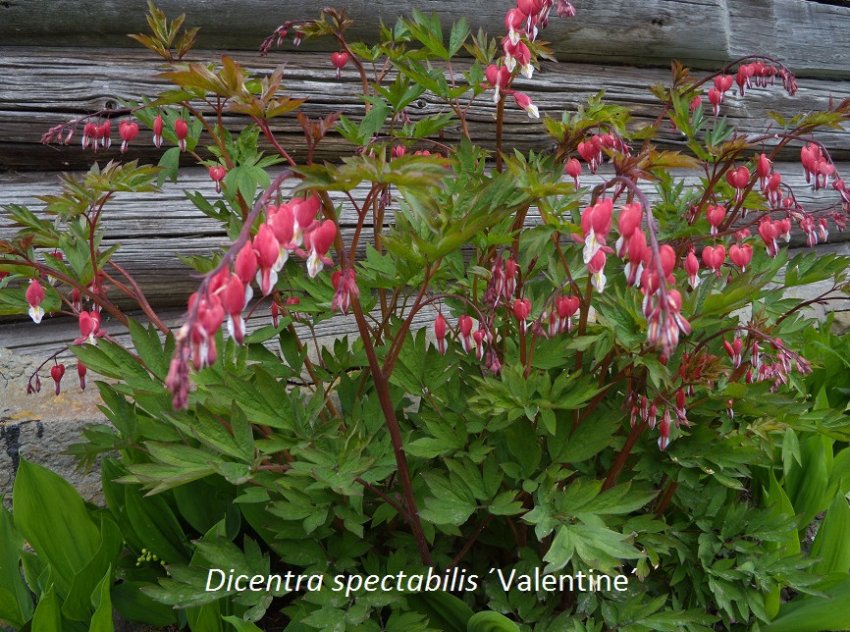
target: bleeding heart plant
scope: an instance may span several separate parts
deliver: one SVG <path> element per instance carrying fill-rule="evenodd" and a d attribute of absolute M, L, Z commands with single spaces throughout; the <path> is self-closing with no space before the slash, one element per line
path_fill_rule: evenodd
<path fill-rule="evenodd" d="M 832 525 L 847 513 L 847 478 L 818 471 L 818 494 L 808 494 L 803 463 L 839 463 L 837 446 L 850 436 L 848 416 L 809 388 L 811 337 L 821 326 L 805 308 L 847 298 L 849 258 L 790 249 L 787 242 L 798 228 L 812 247 L 846 225 L 850 191 L 816 132 L 848 122 L 850 99 L 745 137 L 721 116 L 730 91 L 797 90 L 792 71 L 767 56 L 745 57 L 701 78 L 674 63 L 671 85 L 654 87 L 658 115 L 650 126 L 600 94 L 562 115 L 534 101 L 532 78 L 549 53 L 543 35 L 552 11 L 567 19 L 577 11 L 568 1 L 522 0 L 508 10 L 502 37 L 471 36 L 466 22 L 455 23 L 446 39 L 439 18 L 414 12 L 370 45 L 349 41 L 346 14 L 325 8 L 317 19 L 285 21 L 261 45 L 267 56 L 288 39 L 332 38 L 331 66 L 357 78 L 365 116 L 293 114 L 305 100 L 283 90 L 284 67 L 254 76 L 227 54 L 209 65 L 181 62 L 195 36 L 151 6 L 152 36 L 135 36 L 165 61 L 170 89 L 156 98 L 55 126 L 44 140 L 66 142 L 82 127 L 82 146 L 107 152 L 110 121 L 117 121 L 124 153 L 145 125 L 156 147 L 170 143 L 158 167 L 115 162 L 65 182 L 62 194 L 45 198 L 52 222 L 21 206 L 9 210 L 21 233 L 0 245 L 0 297 L 15 313 L 73 315 L 81 333 L 72 346 L 82 387 L 89 369 L 118 383 L 98 382 L 114 430 L 91 431 L 84 456 L 121 450 L 104 468 L 107 503 L 137 566 L 111 566 L 117 607 L 139 614 L 120 585 L 145 586 L 145 599 L 165 605 L 169 622 L 247 629 L 270 608 L 283 611 L 291 629 L 430 630 L 773 629 L 768 621 L 799 608 L 828 608 L 825 595 L 847 595 L 848 572 L 800 552 L 799 538 L 814 517 L 834 504 Z M 210 175 L 209 191 L 188 195 L 199 211 L 221 222 L 228 243 L 208 258 L 187 258 L 201 278 L 176 327 L 157 314 L 137 281 L 100 244 L 116 191 L 158 194 L 157 176 L 179 177 L 182 152 Z M 253 575 L 278 569 L 324 576 L 462 571 L 481 580 L 481 590 L 415 595 L 399 583 L 380 593 L 364 589 L 242 593 L 205 591 L 201 571 L 217 565 Z M 521 574 L 598 572 L 627 578 L 624 592 L 561 593 L 493 583 L 491 567 Z M 505 151 L 506 124 L 549 135 L 555 151 Z M 792 148 L 820 202 L 808 204 L 778 167 Z M 315 162 L 314 150 L 333 131 L 354 148 L 341 163 Z M 296 122 L 305 133 L 306 157 L 297 161 L 278 130 Z M 52 356 L 33 374 L 28 390 L 36 393 L 47 365 L 58 390 L 64 367 Z M 471 113 L 480 100 L 495 103 L 495 123 L 484 131 Z M 441 111 L 421 114 L 411 104 L 425 94 Z M 673 126 L 681 152 L 655 145 Z M 813 299 L 794 299 L 795 288 L 824 283 Z M 148 327 L 128 315 L 118 298 L 140 306 Z M 243 117 L 242 132 L 224 130 L 225 115 Z M 333 340 L 321 337 L 341 326 L 358 333 Z M 129 327 L 132 350 L 110 335 Z M 151 550 L 166 564 L 151 568 Z"/>

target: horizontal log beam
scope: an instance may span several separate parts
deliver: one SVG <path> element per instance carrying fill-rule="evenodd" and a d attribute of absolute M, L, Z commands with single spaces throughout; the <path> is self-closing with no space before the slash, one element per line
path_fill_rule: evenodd
<path fill-rule="evenodd" d="M 79 147 L 79 132 L 70 147 L 40 144 L 44 131 L 61 122 L 156 93 L 166 85 L 155 78 L 158 66 L 144 51 L 96 49 L 38 49 L 0 47 L 0 170 L 58 170 L 87 168 L 95 159 L 103 161 L 121 156 L 117 145 L 96 155 Z M 531 96 L 544 116 L 559 117 L 564 110 L 571 112 L 600 90 L 606 91 L 606 100 L 632 109 L 636 128 L 653 122 L 661 110 L 648 87 L 671 82 L 669 70 L 547 62 L 531 81 L 519 80 L 516 85 Z M 363 103 L 353 96 L 360 86 L 353 70 L 346 69 L 337 81 L 325 55 L 312 53 L 282 54 L 268 59 L 249 52 L 235 55 L 249 69 L 268 74 L 278 63 L 286 63 L 285 88 L 288 95 L 308 98 L 302 110 L 312 118 L 338 111 L 356 118 L 363 114 Z M 784 116 L 827 108 L 830 102 L 850 97 L 850 81 L 800 79 L 798 95 L 789 98 L 779 87 L 750 90 L 744 99 L 730 94 L 724 102 L 723 113 L 742 133 L 759 134 L 771 123 L 768 112 L 777 112 Z M 555 146 L 538 121 L 530 121 L 523 112 L 512 106 L 507 108 L 504 148 L 526 150 Z M 473 103 L 468 116 L 471 135 L 484 146 L 493 149 L 495 106 L 485 94 Z M 275 122 L 274 129 L 280 141 L 299 162 L 305 160 L 306 150 L 301 130 L 293 115 Z M 841 129 L 824 130 L 818 137 L 831 149 L 835 160 L 850 160 L 850 122 Z M 352 151 L 352 146 L 333 132 L 319 146 L 315 159 L 335 161 Z M 126 157 L 155 163 L 163 151 L 152 147 L 149 130 L 143 130 Z M 425 95 L 407 108 L 413 120 L 446 110 L 432 95 Z M 661 148 L 682 149 L 681 137 L 669 125 L 656 141 Z M 244 117 L 228 116 L 224 124 L 233 131 L 245 125 Z M 446 129 L 446 142 L 459 139 L 459 129 Z M 800 152 L 798 147 L 783 152 L 783 159 L 791 159 Z M 200 53 L 198 59 L 215 59 L 219 52 Z"/>
<path fill-rule="evenodd" d="M 38 326 L 29 321 L 5 323 L 0 331 L 0 349 L 8 349 L 18 354 L 45 357 L 62 350 L 72 342 L 79 334 L 77 321 L 66 317 L 45 318 Z M 318 344 L 324 345 L 334 338 L 359 335 L 357 325 L 352 315 L 336 315 L 319 323 L 313 328 Z M 117 342 L 130 346 L 131 342 L 126 328 L 104 313 L 103 329 Z M 246 318 L 246 331 L 249 334 L 272 323 L 268 309 L 260 308 Z M 184 311 L 172 309 L 159 313 L 168 328 L 179 328 L 184 321 Z M 435 315 L 434 309 L 427 305 L 415 315 L 411 325 L 417 329 L 432 323 Z M 296 324 L 296 331 L 303 342 L 310 341 L 309 350 L 311 358 L 315 358 L 311 331 L 306 327 Z M 147 322 L 143 314 L 134 312 L 129 315 L 143 323 Z M 371 315 L 373 319 L 380 320 L 380 311 L 375 310 Z M 73 355 L 67 350 L 60 357 L 65 358 Z"/>
<path fill-rule="evenodd" d="M 184 170 L 177 184 L 167 183 L 160 194 L 140 194 L 120 193 L 107 205 L 103 218 L 106 233 L 102 246 L 121 245 L 114 259 L 135 276 L 151 303 L 157 307 L 183 306 L 188 295 L 197 288 L 198 281 L 177 256 L 207 255 L 228 243 L 226 234 L 216 221 L 203 215 L 186 198 L 184 191 L 200 191 L 209 199 L 216 199 L 217 195 L 205 171 L 201 169 Z M 23 174 L 0 174 L 0 188 L 3 192 L 3 204 L 23 204 L 39 214 L 44 206 L 36 197 L 58 190 L 56 174 L 27 173 Z M 779 164 L 775 167 L 783 176 L 783 181 L 793 188 L 801 203 L 812 210 L 834 208 L 839 199 L 833 190 L 812 191 L 806 184 L 800 166 L 796 164 Z M 356 213 L 345 195 L 334 193 L 330 196 L 342 209 L 340 221 L 344 243 L 350 243 L 356 223 Z M 596 176 L 584 176 L 581 186 L 592 186 L 602 181 L 611 171 L 606 165 Z M 686 186 L 699 186 L 698 173 L 677 170 L 675 175 L 684 179 Z M 0 214 L 0 239 L 9 239 L 14 233 L 7 219 Z M 838 233 L 833 231 L 830 242 L 850 241 L 850 232 Z M 399 206 L 392 201 L 384 220 L 390 225 Z M 650 200 L 654 202 L 659 198 L 649 182 L 642 185 Z M 362 201 L 368 189 L 363 185 L 351 192 L 354 199 Z M 534 226 L 541 220 L 533 208 L 526 219 L 526 225 Z M 850 175 L 850 163 L 839 163 L 839 171 Z M 799 245 L 805 241 L 798 231 L 793 237 L 792 244 Z"/>
<path fill-rule="evenodd" d="M 673 57 L 697 67 L 715 67 L 718 63 L 756 52 L 776 56 L 804 75 L 850 77 L 850 48 L 843 46 L 850 21 L 850 6 L 843 2 L 820 2 L 816 0 L 621 0 L 615 3 L 593 0 L 573 0 L 579 14 L 568 21 L 553 16 L 544 34 L 561 60 L 625 63 L 666 66 Z M 126 33 L 146 32 L 145 3 L 136 1 L 64 0 L 6 0 L 0 4 L 0 41 L 10 45 L 135 46 Z M 158 5 L 171 17 L 186 12 L 188 25 L 201 27 L 201 45 L 256 51 L 262 39 L 285 20 L 314 18 L 322 5 L 288 0 L 270 3 L 263 0 L 159 0 Z M 337 8 L 346 9 L 355 22 L 349 38 L 375 40 L 380 21 L 392 24 L 399 15 L 409 15 L 413 8 L 437 13 L 445 25 L 465 17 L 476 31 L 480 27 L 497 38 L 504 32 L 503 16 L 513 1 L 461 3 L 451 0 L 373 0 L 369 2 L 339 0 Z M 304 44 L 305 48 L 336 50 L 336 43 L 328 38 Z"/>

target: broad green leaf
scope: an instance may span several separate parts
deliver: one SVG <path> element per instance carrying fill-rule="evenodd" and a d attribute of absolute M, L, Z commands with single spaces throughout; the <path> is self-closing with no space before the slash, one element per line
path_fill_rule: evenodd
<path fill-rule="evenodd" d="M 24 540 L 14 527 L 12 514 L 1 505 L 4 499 L 0 498 L 0 620 L 8 621 L 12 626 L 20 628 L 33 616 L 33 599 L 21 575 L 20 568 L 20 559 Z"/>
<path fill-rule="evenodd" d="M 467 624 L 467 632 L 521 632 L 518 625 L 503 615 L 492 611 L 480 612 L 471 616 Z"/>
<path fill-rule="evenodd" d="M 95 555 L 100 545 L 100 535 L 81 498 L 72 485 L 46 468 L 21 459 L 15 482 L 13 496 L 13 513 L 17 529 L 43 560 L 49 564 L 53 570 L 58 594 L 67 595 L 76 574 L 83 569 Z"/>
<path fill-rule="evenodd" d="M 222 620 L 232 625 L 236 632 L 263 632 L 261 628 L 257 627 L 253 622 L 243 620 L 235 616 L 223 616 Z"/>
<path fill-rule="evenodd" d="M 89 628 L 89 632 L 114 632 L 113 619 L 113 612 L 110 594 L 111 578 L 111 566 L 106 572 L 102 579 L 97 586 L 91 596 L 92 605 L 95 609 Z"/>
<path fill-rule="evenodd" d="M 31 629 L 35 632 L 64 632 L 60 609 L 60 605 L 54 587 L 52 586 L 42 595 L 35 610 L 32 622 Z"/>
<path fill-rule="evenodd" d="M 186 550 L 186 537 L 176 517 L 164 499 L 160 496 L 151 496 L 143 497 L 136 487 L 128 484 L 125 488 L 125 504 L 128 518 L 136 534 L 146 547 L 167 564 L 184 563 L 188 561 Z"/>
<path fill-rule="evenodd" d="M 834 572 L 847 573 L 850 569 L 850 506 L 843 494 L 838 494 L 828 509 L 812 546 L 810 557 L 820 559 L 814 568 L 814 572 L 825 575 Z"/>
<path fill-rule="evenodd" d="M 850 610 L 847 606 L 850 601 L 850 579 L 845 574 L 842 579 L 838 574 L 840 580 L 829 588 L 821 589 L 827 597 L 822 597 L 807 595 L 799 595 L 782 606 L 778 615 L 773 621 L 762 628 L 762 632 L 817 632 L 838 631 L 850 629 Z"/>

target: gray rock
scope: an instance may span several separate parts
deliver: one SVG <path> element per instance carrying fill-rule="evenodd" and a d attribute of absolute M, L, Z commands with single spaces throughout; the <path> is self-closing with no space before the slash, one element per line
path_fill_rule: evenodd
<path fill-rule="evenodd" d="M 27 383 L 34 370 L 42 363 L 41 359 L 15 355 L 0 348 L 0 495 L 10 502 L 15 476 L 22 457 L 52 470 L 73 484 L 86 501 L 103 502 L 98 471 L 82 472 L 77 470 L 75 458 L 65 453 L 69 446 L 81 440 L 83 430 L 88 424 L 105 422 L 105 417 L 97 407 L 99 400 L 97 389 L 91 384 L 84 392 L 80 390 L 74 365 L 67 365 L 60 395 L 55 395 L 53 382 L 49 375 L 49 365 L 40 371 L 42 387 L 40 392 L 27 395 Z"/>

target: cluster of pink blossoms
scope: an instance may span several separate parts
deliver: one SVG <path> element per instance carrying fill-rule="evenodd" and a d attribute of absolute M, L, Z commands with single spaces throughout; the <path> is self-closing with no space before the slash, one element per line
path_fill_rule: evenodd
<path fill-rule="evenodd" d="M 796 78 L 786 67 L 760 60 L 745 64 L 740 64 L 734 77 L 728 74 L 722 74 L 715 77 L 713 81 L 713 87 L 709 89 L 707 96 L 712 107 L 714 116 L 718 116 L 720 106 L 723 102 L 726 93 L 730 91 L 735 83 L 738 87 L 739 96 L 744 97 L 746 89 L 753 87 L 763 88 L 774 85 L 777 79 L 781 80 L 783 87 L 791 97 L 797 92 Z M 692 110 L 701 104 L 701 96 L 696 96 L 690 105 Z"/>
<path fill-rule="evenodd" d="M 306 260 L 308 275 L 314 279 L 325 266 L 333 263 L 327 254 L 337 235 L 336 223 L 331 220 L 320 221 L 316 218 L 322 202 L 315 194 L 307 198 L 296 198 L 284 204 L 267 206 L 264 220 L 255 236 L 244 244 L 233 258 L 232 265 L 225 264 L 189 300 L 190 319 L 177 336 L 182 340 L 189 340 L 191 352 L 182 357 L 178 354 L 172 362 L 167 382 L 175 397 L 175 402 L 184 402 L 178 394 L 187 394 L 188 383 L 184 381 L 188 374 L 188 368 L 184 365 L 190 359 L 196 370 L 214 363 L 216 358 L 215 335 L 226 321 L 229 334 L 238 344 L 243 342 L 245 334 L 244 310 L 253 297 L 252 283 L 256 283 L 263 297 L 269 296 L 277 285 L 278 275 L 292 252 Z"/>
<path fill-rule="evenodd" d="M 497 348 L 497 328 L 494 324 L 499 308 L 516 321 L 522 334 L 526 334 L 530 329 L 535 336 L 551 337 L 571 331 L 574 317 L 580 307 L 579 297 L 567 294 L 555 296 L 535 319 L 531 319 L 533 305 L 530 298 L 517 295 L 519 268 L 518 262 L 510 258 L 504 261 L 499 254 L 491 267 L 491 277 L 483 298 L 483 304 L 487 309 L 486 313 L 480 315 L 477 321 L 471 316 L 464 314 L 459 317 L 454 335 L 465 353 L 475 353 L 479 361 L 483 361 L 493 374 L 500 373 L 502 365 Z M 449 326 L 442 314 L 438 314 L 434 324 L 437 350 L 444 355 L 448 349 Z"/>
<path fill-rule="evenodd" d="M 91 149 L 96 152 L 101 149 L 109 149 L 112 144 L 112 126 L 109 118 L 98 122 L 90 119 L 83 126 L 83 131 L 81 139 L 81 145 L 83 149 Z M 66 145 L 70 143 L 74 135 L 79 119 L 70 123 L 59 125 L 52 128 L 41 138 L 43 143 L 60 142 Z M 127 153 L 130 144 L 138 136 L 140 129 L 138 122 L 133 119 L 123 119 L 118 124 L 118 132 L 121 139 L 121 153 Z M 181 151 L 185 151 L 187 147 L 186 140 L 189 133 L 189 126 L 186 120 L 179 118 L 174 122 L 174 132 Z M 162 115 L 157 115 L 152 123 L 153 143 L 158 149 L 161 145 L 163 139 L 164 123 Z"/>
<path fill-rule="evenodd" d="M 517 68 L 523 77 L 531 79 L 533 74 L 532 54 L 527 42 L 535 41 L 540 31 L 547 26 L 551 11 L 554 7 L 560 17 L 574 17 L 575 10 L 571 3 L 564 0 L 560 0 L 556 3 L 552 0 L 517 0 L 516 6 L 506 11 L 504 23 L 507 33 L 502 40 L 503 57 L 500 64 L 491 64 L 486 68 L 485 75 L 488 86 L 494 90 L 493 101 L 499 103 L 503 94 L 512 96 L 517 106 L 526 111 L 530 118 L 539 118 L 539 110 L 528 95 L 511 87 Z"/>

